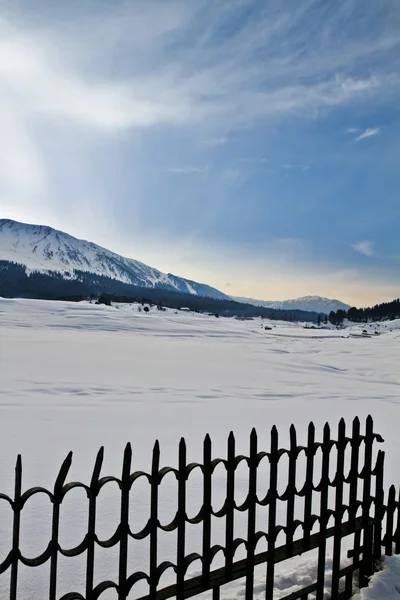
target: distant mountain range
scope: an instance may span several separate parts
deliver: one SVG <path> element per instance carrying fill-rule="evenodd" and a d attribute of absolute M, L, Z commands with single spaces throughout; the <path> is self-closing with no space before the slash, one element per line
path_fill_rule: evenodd
<path fill-rule="evenodd" d="M 67 287 L 77 290 L 77 295 L 84 288 L 77 283 L 85 284 L 85 289 L 99 290 L 106 289 L 108 293 L 122 294 L 127 293 L 127 285 L 143 289 L 161 290 L 224 301 L 232 301 L 249 304 L 254 306 L 282 311 L 307 311 L 315 313 L 327 313 L 341 309 L 347 310 L 349 306 L 336 300 L 313 296 L 278 302 L 274 301 L 264 301 L 239 297 L 233 298 L 210 286 L 177 276 L 171 273 L 167 274 L 133 259 L 123 257 L 94 243 L 76 238 L 66 233 L 47 226 L 26 224 L 8 219 L 0 219 L 0 261 L 7 263 L 15 263 L 23 267 L 16 270 L 8 268 L 7 276 L 15 293 L 27 294 L 34 297 L 39 285 L 43 291 L 50 281 L 53 289 L 57 278 L 57 289 L 62 289 L 64 294 Z M 3 290 L 8 287 L 4 285 L 6 275 L 3 267 Z M 34 278 L 29 276 L 35 274 Z"/>
<path fill-rule="evenodd" d="M 123 257 L 91 242 L 80 240 L 70 235 L 47 226 L 25 224 L 7 219 L 0 219 L 0 259 L 17 263 L 23 265 L 28 271 L 53 272 L 59 273 L 66 279 L 75 278 L 77 271 L 103 276 L 131 285 L 148 288 L 156 288 L 219 299 L 231 299 L 226 295 L 212 287 L 171 274 L 167 274 L 133 259 Z"/>
<path fill-rule="evenodd" d="M 233 297 L 235 301 L 249 303 L 255 306 L 260 306 L 268 308 L 272 308 L 282 310 L 298 310 L 329 314 L 331 311 L 344 310 L 348 310 L 350 306 L 338 300 L 325 298 L 318 296 L 305 296 L 295 299 L 280 301 L 265 301 L 241 297 Z"/>

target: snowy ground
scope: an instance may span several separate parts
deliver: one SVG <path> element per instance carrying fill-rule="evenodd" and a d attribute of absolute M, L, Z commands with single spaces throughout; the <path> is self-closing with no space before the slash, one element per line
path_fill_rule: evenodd
<path fill-rule="evenodd" d="M 347 420 L 372 414 L 376 430 L 385 438 L 387 484 L 398 483 L 400 376 L 400 320 L 381 327 L 382 335 L 364 339 L 348 337 L 349 330 L 307 330 L 300 326 L 281 323 L 268 332 L 261 327 L 261 320 L 240 321 L 172 311 L 139 313 L 136 306 L 109 307 L 59 302 L 0 299 L 0 492 L 12 494 L 16 454 L 22 453 L 24 469 L 23 488 L 35 485 L 53 486 L 60 464 L 70 449 L 75 452 L 69 480 L 89 481 L 97 449 L 104 444 L 106 452 L 103 474 L 119 475 L 124 445 L 130 440 L 134 454 L 133 469 L 149 469 L 151 449 L 156 438 L 160 439 L 162 466 L 176 464 L 178 440 L 183 435 L 188 443 L 188 461 L 201 460 L 202 441 L 206 432 L 211 434 L 214 456 L 225 456 L 228 431 L 235 431 L 238 452 L 247 453 L 250 429 L 257 427 L 260 448 L 268 449 L 270 427 L 277 424 L 282 445 L 287 443 L 287 427 L 294 422 L 301 442 L 305 440 L 307 422 L 313 419 L 318 429 L 328 420 L 334 429 L 341 416 Z M 23 551 L 28 556 L 40 555 L 48 543 L 50 531 L 49 505 L 44 499 L 30 500 L 22 513 Z M 62 513 L 61 544 L 66 548 L 79 544 L 86 529 L 86 501 L 80 492 L 71 492 Z M 278 571 L 276 598 L 314 580 L 310 560 L 306 556 Z M 46 597 L 48 566 L 34 569 L 20 568 L 20 600 L 40 600 Z M 98 515 L 99 533 L 104 538 L 112 534 L 118 521 L 117 495 L 108 490 L 101 501 Z M 59 596 L 73 588 L 82 591 L 84 559 L 60 560 L 61 575 Z M 161 492 L 161 522 L 170 521 L 175 511 L 176 485 L 167 477 Z M 116 575 L 117 556 L 112 550 L 98 551 L 97 579 Z M 133 517 L 139 530 L 148 517 L 148 489 L 138 484 Z M 0 520 L 4 532 L 0 539 L 0 563 L 10 548 L 10 515 L 5 503 L 0 502 Z M 196 478 L 188 486 L 190 516 L 202 503 Z M 132 569 L 146 568 L 148 559 L 141 546 L 131 546 Z M 162 551 L 158 560 L 171 558 L 171 534 L 160 536 Z M 212 494 L 217 505 L 224 497 L 222 470 Z M 196 550 L 200 542 L 200 531 L 192 525 L 189 551 Z M 238 473 L 238 500 L 245 497 L 246 472 Z M 242 581 L 230 586 L 227 598 L 242 597 Z M 257 572 L 256 597 L 262 598 L 264 569 Z M 0 598 L 7 598 L 8 577 L 0 576 Z M 132 592 L 132 599 L 145 589 Z M 238 519 L 238 531 L 245 525 Z M 103 594 L 106 600 L 117 596 Z"/>
<path fill-rule="evenodd" d="M 360 593 L 354 596 L 353 600 L 392 600 L 400 598 L 400 556 L 393 556 L 391 557 L 386 557 L 384 562 L 383 569 L 372 576 L 368 588 L 363 588 Z"/>

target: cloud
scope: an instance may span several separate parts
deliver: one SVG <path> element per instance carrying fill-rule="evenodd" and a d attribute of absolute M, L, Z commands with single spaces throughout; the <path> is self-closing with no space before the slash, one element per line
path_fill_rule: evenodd
<path fill-rule="evenodd" d="M 174 174 L 195 174 L 207 172 L 209 169 L 208 165 L 203 167 L 191 166 L 182 166 L 180 167 L 171 167 L 162 169 L 164 172 Z"/>
<path fill-rule="evenodd" d="M 204 146 L 209 147 L 214 147 L 223 146 L 227 144 L 229 138 L 226 136 L 220 136 L 222 137 L 211 138 L 203 140 L 201 144 Z"/>
<path fill-rule="evenodd" d="M 295 164 L 287 163 L 282 165 L 282 168 L 286 170 L 299 170 L 303 172 L 309 171 L 310 167 L 309 165 Z"/>
<path fill-rule="evenodd" d="M 357 243 L 352 246 L 354 250 L 363 255 L 369 257 L 373 257 L 375 254 L 373 242 L 368 240 L 364 240 Z"/>
<path fill-rule="evenodd" d="M 247 21 L 228 36 L 220 30 L 223 26 L 237 21 L 242 15 L 242 3 L 221 2 L 217 9 L 208 10 L 203 2 L 198 3 L 202 10 L 172 1 L 167 4 L 156 0 L 148 5 L 140 3 L 131 10 L 126 5 L 110 13 L 100 8 L 96 17 L 83 12 L 81 25 L 73 28 L 52 21 L 50 31 L 25 25 L 18 17 L 11 23 L 3 21 L 0 51 L 0 74 L 2 82 L 24 97 L 31 109 L 65 115 L 105 128 L 148 126 L 159 123 L 184 123 L 220 115 L 228 108 L 228 118 L 240 120 L 259 116 L 346 103 L 359 94 L 378 93 L 380 88 L 400 83 L 393 73 L 379 72 L 366 76 L 346 67 L 350 58 L 355 63 L 396 47 L 399 37 L 380 34 L 369 43 L 345 37 L 342 52 L 338 53 L 326 34 L 346 17 L 347 10 L 338 10 L 311 44 L 305 33 L 306 20 L 315 12 L 315 18 L 323 18 L 316 8 L 317 3 L 309 1 L 293 11 L 278 10 L 268 3 L 264 10 L 253 10 Z M 130 52 L 131 69 L 118 69 L 116 59 L 123 60 L 123 51 Z M 117 71 L 112 78 L 101 65 L 102 61 L 111 61 Z M 200 33 L 198 43 L 193 46 L 187 43 L 187 35 L 195 30 Z M 263 60 L 257 60 L 257 53 L 266 54 L 273 49 L 275 56 L 268 57 L 268 70 Z M 276 43 L 281 39 L 288 40 L 281 50 Z M 122 56 L 114 55 L 119 45 Z M 89 56 L 90 64 L 85 66 L 85 56 Z M 90 77 L 85 72 L 85 67 L 90 69 Z M 141 50 L 137 57 L 133 50 Z"/>
<path fill-rule="evenodd" d="M 380 134 L 380 128 L 366 128 L 354 141 L 358 142 L 364 139 Z"/>
<path fill-rule="evenodd" d="M 222 0 L 214 6 L 204 0 L 186 2 L 161 0 L 112 3 L 87 2 L 53 3 L 51 10 L 42 2 L 42 10 L 32 11 L 28 0 L 10 4 L 0 0 L 0 130 L 3 134 L 0 149 L 0 197 L 26 205 L 45 199 L 50 205 L 59 194 L 59 178 L 73 182 L 77 181 L 75 169 L 79 168 L 89 197 L 98 197 L 97 176 L 90 177 L 93 155 L 101 150 L 105 155 L 112 141 L 128 135 L 136 139 L 145 131 L 164 133 L 172 129 L 184 130 L 197 139 L 206 137 L 209 146 L 222 146 L 233 133 L 262 121 L 275 124 L 279 119 L 316 117 L 347 105 L 388 102 L 400 89 L 400 57 L 397 52 L 400 36 L 396 23 L 396 7 L 388 5 L 384 12 L 374 3 L 365 4 L 360 0 L 348 0 L 328 14 L 317 0 L 289 0 L 285 3 L 232 0 Z M 203 167 L 177 167 L 168 170 L 175 174 L 201 172 Z M 363 25 L 349 25 L 361 6 L 364 12 Z M 359 140 L 379 133 L 372 129 L 361 133 Z M 309 35 L 310 21 L 315 27 L 313 35 Z M 338 53 L 338 31 L 342 39 Z"/>
<path fill-rule="evenodd" d="M 233 185 L 242 182 L 242 183 L 247 179 L 248 175 L 239 169 L 232 168 L 230 169 L 224 169 L 221 174 L 222 180 L 224 181 L 229 185 Z"/>
<path fill-rule="evenodd" d="M 352 134 L 357 133 L 361 130 L 359 128 L 351 127 L 349 128 L 347 128 L 345 132 L 347 134 Z"/>
<path fill-rule="evenodd" d="M 267 158 L 263 157 L 245 157 L 241 158 L 238 158 L 237 161 L 239 163 L 254 165 L 264 165 L 268 163 L 269 162 Z"/>

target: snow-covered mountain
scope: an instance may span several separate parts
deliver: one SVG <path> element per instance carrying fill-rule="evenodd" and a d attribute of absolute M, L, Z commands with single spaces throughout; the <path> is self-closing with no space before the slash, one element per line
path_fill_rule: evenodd
<path fill-rule="evenodd" d="M 25 266 L 28 271 L 57 271 L 67 278 L 74 278 L 76 270 L 106 276 L 119 281 L 137 286 L 153 288 L 160 287 L 174 291 L 215 298 L 225 299 L 229 298 L 220 291 L 205 284 L 198 283 L 172 274 L 165 274 L 136 260 L 123 257 L 91 242 L 80 240 L 70 235 L 47 226 L 26 224 L 7 219 L 0 219 L 0 260 L 11 261 Z"/>
<path fill-rule="evenodd" d="M 350 306 L 338 300 L 317 296 L 304 296 L 304 297 L 282 301 L 265 301 L 240 297 L 232 298 L 237 301 L 249 303 L 253 305 L 277 309 L 290 310 L 302 310 L 328 314 L 332 311 L 343 310 L 348 310 Z"/>

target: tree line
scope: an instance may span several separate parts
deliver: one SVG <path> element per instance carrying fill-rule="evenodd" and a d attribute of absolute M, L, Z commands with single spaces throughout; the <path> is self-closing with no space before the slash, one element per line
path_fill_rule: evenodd
<path fill-rule="evenodd" d="M 161 284 L 151 288 L 136 286 L 119 281 L 106 276 L 75 270 L 72 276 L 68 273 L 31 271 L 27 273 L 23 265 L 8 261 L 0 260 L 0 297 L 18 297 L 57 300 L 79 301 L 90 298 L 94 299 L 102 296 L 110 301 L 131 303 L 135 302 L 175 309 L 187 308 L 193 311 L 212 314 L 220 316 L 262 317 L 276 320 L 317 322 L 319 316 L 317 313 L 299 310 L 281 310 L 255 306 L 228 299 L 218 299 L 165 289 Z"/>
<path fill-rule="evenodd" d="M 366 323 L 370 321 L 377 321 L 392 320 L 400 317 L 400 300 L 399 298 L 389 302 L 374 305 L 373 307 L 361 308 L 352 307 L 347 311 L 343 310 L 333 311 L 329 314 L 329 321 L 335 325 L 340 325 L 346 319 L 352 322 L 361 323 Z"/>

